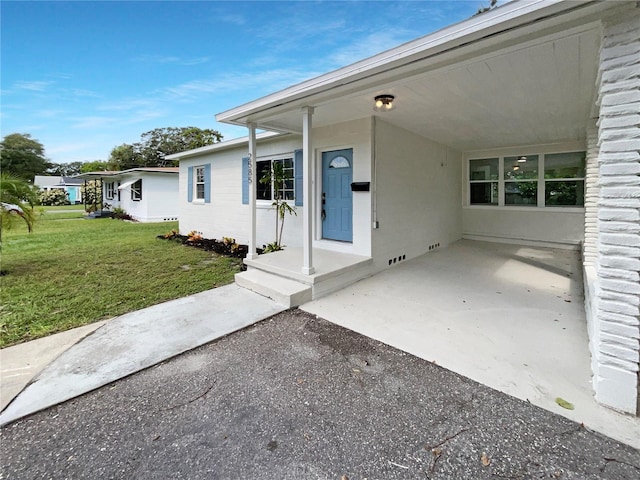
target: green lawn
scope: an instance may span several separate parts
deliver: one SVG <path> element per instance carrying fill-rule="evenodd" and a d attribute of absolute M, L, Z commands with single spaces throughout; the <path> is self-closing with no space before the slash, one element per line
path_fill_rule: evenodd
<path fill-rule="evenodd" d="M 0 347 L 37 338 L 226 284 L 232 282 L 234 273 L 240 271 L 240 261 L 156 238 L 177 226 L 177 222 L 147 224 L 126 222 L 110 219 L 82 219 L 82 210 L 78 212 L 43 213 L 30 235 L 22 225 L 3 233 L 3 244 L 1 268 L 5 274 L 0 279 Z"/>

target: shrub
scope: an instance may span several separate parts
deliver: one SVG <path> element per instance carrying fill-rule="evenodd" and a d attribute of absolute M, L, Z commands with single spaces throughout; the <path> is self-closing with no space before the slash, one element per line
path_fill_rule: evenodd
<path fill-rule="evenodd" d="M 62 189 L 57 188 L 46 191 L 41 191 L 38 196 L 38 200 L 41 205 L 48 206 L 55 206 L 70 205 L 70 203 L 67 192 Z"/>
<path fill-rule="evenodd" d="M 115 207 L 112 212 L 113 212 L 112 218 L 113 218 L 121 220 L 136 221 L 135 218 L 128 214 L 125 210 L 120 207 Z"/>
<path fill-rule="evenodd" d="M 221 240 L 203 238 L 202 233 L 194 230 L 185 235 L 181 235 L 177 230 L 172 230 L 165 234 L 157 236 L 158 239 L 164 239 L 179 242 L 185 245 L 200 248 L 206 251 L 212 251 L 223 255 L 240 258 L 244 258 L 248 251 L 248 246 L 239 244 L 232 237 L 225 237 Z"/>

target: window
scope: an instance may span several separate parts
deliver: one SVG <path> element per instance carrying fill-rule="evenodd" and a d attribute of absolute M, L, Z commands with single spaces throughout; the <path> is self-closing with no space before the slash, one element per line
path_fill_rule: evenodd
<path fill-rule="evenodd" d="M 585 152 L 570 152 L 565 153 L 521 155 L 469 160 L 469 205 L 517 206 L 532 206 L 559 207 L 566 206 L 583 207 L 584 200 Z"/>
<path fill-rule="evenodd" d="M 504 178 L 505 182 L 504 187 L 505 190 L 504 199 L 504 205 L 524 205 L 537 206 L 538 174 L 538 155 L 530 155 L 528 156 L 504 157 Z"/>
<path fill-rule="evenodd" d="M 198 200 L 205 200 L 205 169 L 204 165 L 199 167 L 195 167 L 194 183 L 195 199 Z"/>
<path fill-rule="evenodd" d="M 203 165 L 188 167 L 187 174 L 187 202 L 200 204 L 211 202 L 211 163 Z"/>
<path fill-rule="evenodd" d="M 105 194 L 106 198 L 110 200 L 114 198 L 115 194 L 115 187 L 114 182 L 107 182 L 105 185 Z"/>
<path fill-rule="evenodd" d="M 498 205 L 498 186 L 499 158 L 490 158 L 488 159 L 477 159 L 469 161 L 470 195 L 470 203 L 473 205 L 479 204 L 494 205 Z"/>
<path fill-rule="evenodd" d="M 131 199 L 134 201 L 140 201 L 142 198 L 142 181 L 143 180 L 139 179 L 131 185 Z"/>
<path fill-rule="evenodd" d="M 569 153 L 553 154 L 545 156 L 545 170 L 544 174 L 545 196 L 545 206 L 584 206 L 584 200 L 585 155 L 583 152 L 571 152 Z"/>
<path fill-rule="evenodd" d="M 294 179 L 294 162 L 293 158 L 278 159 L 257 161 L 256 166 L 257 173 L 256 178 L 259 180 L 270 174 L 277 178 L 281 178 L 282 182 L 278 184 L 272 180 L 269 184 L 258 180 L 257 187 L 257 200 L 273 200 L 276 196 L 276 189 L 278 189 L 282 199 L 289 200 L 294 200 L 295 196 Z"/>

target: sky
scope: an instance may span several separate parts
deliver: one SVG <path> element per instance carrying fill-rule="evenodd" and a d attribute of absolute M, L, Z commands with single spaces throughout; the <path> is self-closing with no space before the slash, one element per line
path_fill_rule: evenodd
<path fill-rule="evenodd" d="M 28 133 L 44 145 L 46 155 L 53 163 L 106 160 L 114 146 L 139 141 L 141 134 L 155 128 L 191 126 L 216 129 L 228 140 L 248 134 L 245 128 L 215 122 L 215 114 L 375 54 L 472 16 L 479 8 L 488 5 L 489 0 L 409 1 L 253 1 L 85 1 L 57 2 L 1 0 L 0 7 L 1 30 L 0 131 L 2 137 L 12 133 Z"/>

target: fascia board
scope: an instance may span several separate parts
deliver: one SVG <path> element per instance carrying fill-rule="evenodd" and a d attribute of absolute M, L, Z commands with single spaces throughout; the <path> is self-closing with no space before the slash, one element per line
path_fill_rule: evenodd
<path fill-rule="evenodd" d="M 283 90 L 218 114 L 215 119 L 219 122 L 243 125 L 248 117 L 269 109 L 324 92 L 344 84 L 353 82 L 403 66 L 423 57 L 433 56 L 461 45 L 469 44 L 500 32 L 513 29 L 531 22 L 594 4 L 604 3 L 597 0 L 579 3 L 562 0 L 536 0 L 534 1 L 513 1 L 494 10 L 469 19 L 348 66 L 295 85 Z"/>
<path fill-rule="evenodd" d="M 187 158 L 194 157 L 209 153 L 211 152 L 224 150 L 236 147 L 247 143 L 250 137 L 246 136 L 229 140 L 191 150 L 174 154 L 168 155 L 164 158 L 170 160 L 182 160 Z M 256 140 L 259 141 L 286 135 L 288 133 L 270 132 L 263 132 L 256 135 Z"/>

